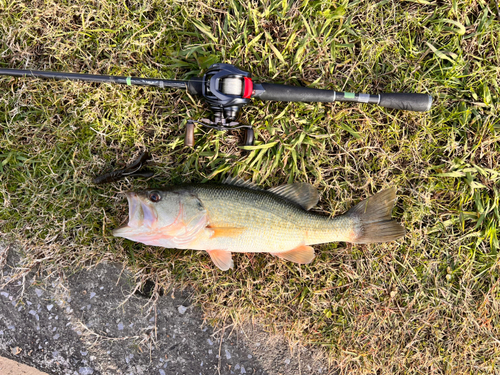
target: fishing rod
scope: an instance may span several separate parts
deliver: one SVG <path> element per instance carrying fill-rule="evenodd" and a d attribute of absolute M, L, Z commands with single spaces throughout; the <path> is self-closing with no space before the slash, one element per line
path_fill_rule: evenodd
<path fill-rule="evenodd" d="M 209 68 L 202 78 L 195 78 L 187 81 L 150 78 L 127 77 L 29 70 L 7 69 L 0 68 L 0 75 L 19 77 L 30 77 L 52 79 L 64 79 L 103 83 L 112 83 L 128 85 L 149 86 L 164 88 L 186 89 L 190 94 L 204 97 L 214 115 L 213 119 L 188 120 L 185 133 L 185 144 L 190 147 L 194 146 L 194 132 L 195 124 L 223 131 L 235 129 L 245 129 L 244 145 L 254 145 L 254 132 L 252 126 L 238 123 L 237 117 L 242 107 L 249 103 L 251 98 L 256 98 L 265 101 L 300 102 L 352 102 L 373 104 L 388 108 L 411 111 L 424 112 L 430 110 L 432 103 L 432 96 L 426 94 L 408 93 L 385 93 L 373 95 L 360 93 L 338 92 L 329 90 L 292 86 L 270 83 L 258 83 L 252 81 L 250 73 L 242 70 L 230 64 L 216 63 Z"/>

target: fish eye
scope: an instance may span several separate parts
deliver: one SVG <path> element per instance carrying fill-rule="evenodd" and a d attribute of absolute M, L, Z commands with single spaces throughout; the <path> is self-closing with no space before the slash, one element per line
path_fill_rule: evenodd
<path fill-rule="evenodd" d="M 149 194 L 149 200 L 150 200 L 155 203 L 160 201 L 161 199 L 161 194 L 159 192 L 155 191 L 154 191 Z"/>

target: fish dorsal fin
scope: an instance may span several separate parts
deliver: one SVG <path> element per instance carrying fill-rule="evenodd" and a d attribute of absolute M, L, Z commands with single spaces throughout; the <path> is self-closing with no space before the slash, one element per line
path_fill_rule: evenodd
<path fill-rule="evenodd" d="M 308 210 L 315 206 L 319 200 L 318 193 L 315 187 L 307 183 L 302 182 L 300 183 L 286 184 L 267 190 L 282 197 L 298 204 L 305 209 Z"/>
<path fill-rule="evenodd" d="M 249 180 L 244 180 L 236 176 L 232 177 L 230 176 L 225 179 L 224 179 L 222 183 L 224 184 L 242 187 L 257 190 L 261 190 L 256 184 Z"/>
<path fill-rule="evenodd" d="M 285 252 L 276 253 L 272 253 L 272 255 L 288 260 L 295 263 L 302 264 L 308 264 L 313 261 L 314 257 L 315 257 L 314 253 L 314 249 L 310 246 L 305 245 L 301 245 L 293 249 Z"/>
<path fill-rule="evenodd" d="M 234 261 L 233 263 L 231 252 L 222 250 L 210 250 L 206 251 L 208 252 L 214 264 L 220 269 L 224 271 L 234 267 Z"/>

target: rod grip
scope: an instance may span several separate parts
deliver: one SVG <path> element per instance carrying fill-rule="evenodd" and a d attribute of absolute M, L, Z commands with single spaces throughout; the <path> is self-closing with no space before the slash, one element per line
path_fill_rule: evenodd
<path fill-rule="evenodd" d="M 423 112 L 428 111 L 431 107 L 433 100 L 432 96 L 426 94 L 408 93 L 384 93 L 380 94 L 380 98 L 379 105 L 386 108 L 412 111 Z"/>
<path fill-rule="evenodd" d="M 264 91 L 253 96 L 262 100 L 266 100 L 288 102 L 333 102 L 334 96 L 334 91 L 302 87 L 266 83 L 260 83 Z"/>
<path fill-rule="evenodd" d="M 353 102 L 375 104 L 388 108 L 403 110 L 422 112 L 428 111 L 431 107 L 433 100 L 432 96 L 426 94 L 406 93 L 385 93 L 378 95 L 358 94 L 352 93 L 338 92 L 327 90 L 266 83 L 261 83 L 254 86 L 258 89 L 260 85 L 262 90 L 256 90 L 253 96 L 262 100 L 267 100 L 289 102 L 332 102 L 336 101 L 345 102 Z"/>

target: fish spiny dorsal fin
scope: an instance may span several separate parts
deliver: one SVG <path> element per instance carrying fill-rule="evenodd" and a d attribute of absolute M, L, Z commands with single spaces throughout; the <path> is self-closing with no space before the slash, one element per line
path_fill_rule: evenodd
<path fill-rule="evenodd" d="M 224 179 L 222 183 L 224 184 L 242 187 L 257 190 L 262 190 L 256 184 L 251 181 L 247 180 L 244 180 L 236 176 L 232 177 L 230 176 L 225 179 Z"/>
<path fill-rule="evenodd" d="M 307 183 L 300 183 L 286 184 L 267 190 L 282 197 L 298 204 L 305 209 L 309 210 L 317 204 L 319 198 L 318 193 L 315 187 Z"/>

